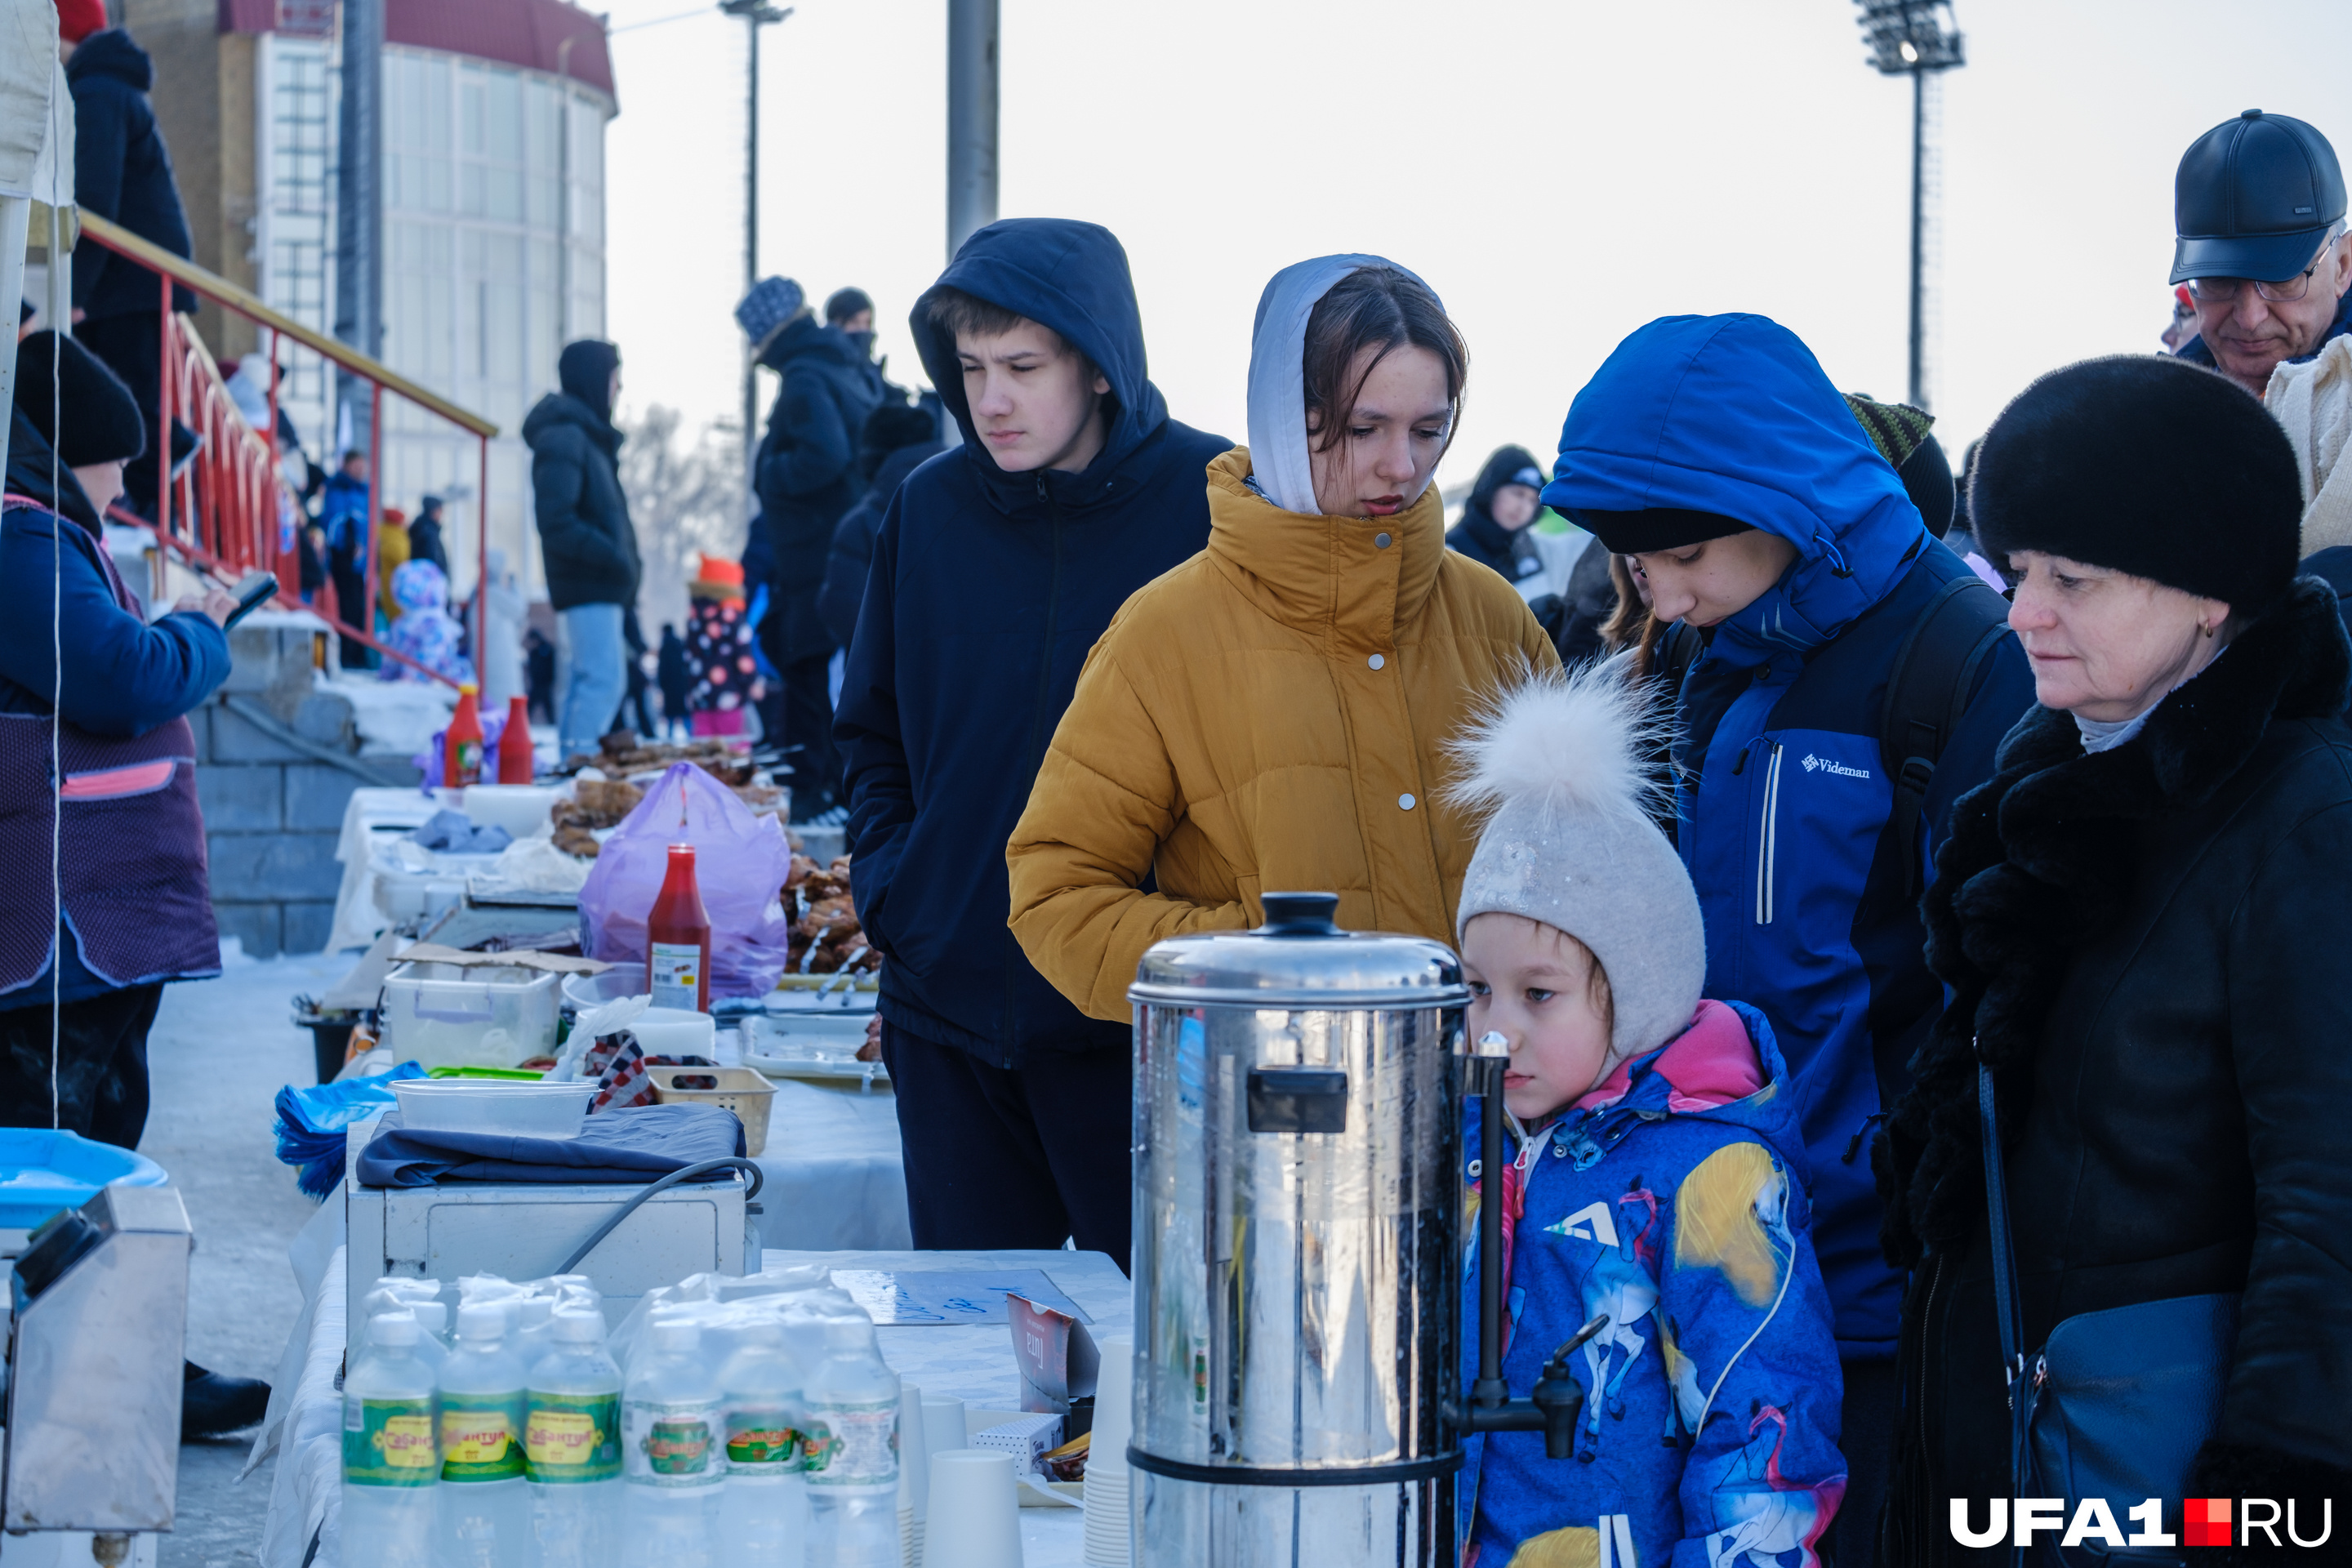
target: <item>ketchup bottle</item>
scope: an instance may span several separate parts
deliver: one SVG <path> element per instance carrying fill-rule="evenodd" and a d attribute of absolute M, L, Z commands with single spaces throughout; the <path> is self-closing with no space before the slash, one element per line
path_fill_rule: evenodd
<path fill-rule="evenodd" d="M 444 787 L 456 789 L 480 783 L 484 746 L 484 736 L 479 716 L 478 687 L 471 683 L 461 684 L 457 709 L 446 732 L 444 742 Z"/>
<path fill-rule="evenodd" d="M 684 843 L 669 846 L 667 875 L 648 918 L 648 986 L 653 1005 L 707 1013 L 711 927 L 698 890 L 694 847 Z"/>
<path fill-rule="evenodd" d="M 509 710 L 498 751 L 498 782 L 501 784 L 530 784 L 534 776 L 534 760 L 532 744 L 529 731 L 527 697 L 518 695 L 510 698 Z"/>

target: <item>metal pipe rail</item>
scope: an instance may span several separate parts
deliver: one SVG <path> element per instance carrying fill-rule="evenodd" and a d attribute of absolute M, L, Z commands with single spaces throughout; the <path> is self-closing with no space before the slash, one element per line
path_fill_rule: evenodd
<path fill-rule="evenodd" d="M 478 575 L 470 624 L 477 667 L 482 663 L 487 628 L 488 441 L 500 433 L 494 424 L 426 390 L 371 358 L 282 314 L 249 291 L 92 213 L 79 214 L 81 234 L 157 275 L 162 301 L 162 385 L 156 446 L 159 461 L 158 513 L 153 524 L 160 543 L 200 572 L 227 580 L 257 567 L 274 571 L 281 583 L 278 603 L 300 608 L 298 592 L 283 585 L 299 581 L 300 513 L 278 470 L 277 377 L 270 378 L 268 431 L 253 432 L 232 400 L 215 360 L 190 321 L 172 310 L 174 283 L 266 329 L 268 359 L 277 366 L 281 339 L 316 353 L 369 384 L 371 396 L 369 497 L 365 528 L 365 602 L 326 616 L 339 634 L 421 671 L 424 667 L 387 648 L 371 634 L 378 589 L 377 530 L 383 509 L 382 432 L 383 395 L 388 392 L 475 437 L 479 446 L 479 478 L 477 492 Z M 183 475 L 171 477 L 169 434 L 176 416 L 203 437 L 203 448 Z"/>

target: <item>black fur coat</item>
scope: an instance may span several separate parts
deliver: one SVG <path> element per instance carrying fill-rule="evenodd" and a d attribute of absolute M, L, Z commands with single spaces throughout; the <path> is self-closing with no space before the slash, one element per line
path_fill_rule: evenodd
<path fill-rule="evenodd" d="M 2307 1497 L 2305 1533 L 2324 1495 L 2343 1504 L 2329 1549 L 2283 1553 L 2306 1564 L 2352 1560 L 2352 1149 L 2341 1130 L 2352 1105 L 2352 731 L 2343 723 L 2352 658 L 2333 592 L 2305 579 L 2190 682 L 2164 700 L 2131 742 L 2086 756 L 2070 714 L 2035 708 L 2005 740 L 1994 778 L 1958 801 L 1925 905 L 1929 964 L 1953 994 L 1874 1148 L 1889 1259 L 1916 1271 L 1902 1337 L 1907 1420 L 1888 1518 L 1905 1562 L 1962 1561 L 1943 1524 L 1947 1498 L 2011 1496 L 1984 1213 L 1975 1074 L 1979 1058 L 1994 1070 L 2029 1348 L 2077 1313 L 2181 1296 L 2242 1289 L 2239 1337 L 2220 1419 L 2187 1496 Z"/>

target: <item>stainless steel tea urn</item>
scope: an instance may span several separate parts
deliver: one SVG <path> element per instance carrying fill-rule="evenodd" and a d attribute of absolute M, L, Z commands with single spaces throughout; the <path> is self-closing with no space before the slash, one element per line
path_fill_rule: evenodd
<path fill-rule="evenodd" d="M 1434 941 L 1337 930 L 1332 894 L 1267 894 L 1264 928 L 1171 940 L 1149 951 L 1130 994 L 1137 1024 L 1135 1205 L 1136 1373 L 1132 1447 L 1137 1563 L 1177 1565 L 1433 1564 L 1452 1559 L 1454 1475 L 1461 1457 L 1444 1410 L 1458 1386 L 1460 1110 L 1450 1064 L 1467 998 L 1454 953 Z"/>

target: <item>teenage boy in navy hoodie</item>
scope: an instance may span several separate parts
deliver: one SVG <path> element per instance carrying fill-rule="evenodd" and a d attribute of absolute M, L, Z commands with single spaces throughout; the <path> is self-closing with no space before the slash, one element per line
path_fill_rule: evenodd
<path fill-rule="evenodd" d="M 835 737 L 844 761 L 856 904 L 866 936 L 882 953 L 881 1047 L 897 1091 L 913 1240 L 918 1248 L 1056 1247 L 1066 1238 L 1124 1261 L 1129 1255 L 1130 1029 L 1082 1016 L 1032 968 L 1009 931 L 1005 847 L 1088 651 L 1129 594 L 1203 548 L 1209 532 L 1205 466 L 1233 444 L 1173 421 L 1148 375 L 1143 334 L 1124 249 L 1106 228 L 1066 219 L 1015 219 L 992 224 L 972 236 L 913 312 L 910 325 L 927 372 L 961 430 L 963 445 L 924 462 L 900 486 L 881 523 L 836 712 Z"/>

